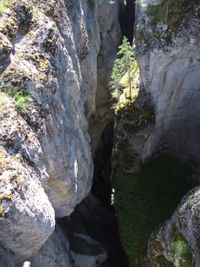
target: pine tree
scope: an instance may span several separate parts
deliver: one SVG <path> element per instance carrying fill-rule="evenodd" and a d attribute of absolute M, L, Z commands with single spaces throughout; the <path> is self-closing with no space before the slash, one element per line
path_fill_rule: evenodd
<path fill-rule="evenodd" d="M 118 56 L 114 63 L 112 71 L 110 85 L 112 92 L 112 96 L 114 99 L 118 99 L 120 91 L 120 81 L 125 74 L 126 73 L 128 72 L 128 81 L 130 92 L 130 98 L 131 96 L 131 86 L 130 71 L 131 65 L 134 59 L 134 55 L 133 50 L 127 38 L 125 37 L 124 36 L 122 43 L 118 48 L 119 48 L 117 55 Z"/>

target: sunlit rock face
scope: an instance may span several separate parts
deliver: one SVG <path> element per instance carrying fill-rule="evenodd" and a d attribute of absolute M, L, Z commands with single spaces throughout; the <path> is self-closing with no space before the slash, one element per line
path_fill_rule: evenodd
<path fill-rule="evenodd" d="M 116 57 L 117 50 L 117 46 L 120 41 L 120 28 L 118 20 L 119 6 L 119 1 L 112 1 L 100 0 L 95 2 L 98 4 L 98 15 L 99 27 L 101 42 L 100 50 L 98 55 L 97 62 L 97 88 L 95 101 L 94 103 L 96 107 L 95 112 L 90 116 L 89 121 L 89 131 L 91 138 L 91 146 L 93 155 L 94 157 L 101 136 L 105 128 L 114 118 L 114 113 L 111 108 L 110 97 L 110 91 L 109 84 L 111 72 L 114 61 Z"/>
<path fill-rule="evenodd" d="M 5 83 L 1 87 L 5 92 L 5 84 L 10 91 L 1 96 L 0 117 L 0 179 L 1 183 L 0 192 L 0 223 L 1 227 L 0 242 L 6 250 L 9 250 L 17 263 L 33 256 L 44 243 L 54 230 L 55 226 L 55 217 L 62 217 L 71 214 L 77 204 L 86 197 L 92 186 L 93 166 L 91 152 L 91 142 L 88 130 L 88 121 L 97 111 L 97 103 L 102 102 L 97 96 L 97 73 L 101 73 L 105 65 L 108 70 L 115 52 L 109 57 L 110 51 L 114 51 L 119 37 L 118 14 L 118 1 L 95 1 L 91 0 L 67 1 L 62 0 L 56 1 L 16 0 L 0 16 L 0 79 Z M 17 105 L 16 91 L 29 95 L 24 108 Z M 106 71 L 106 83 L 102 73 L 102 97 L 108 101 L 108 89 L 107 85 L 108 75 Z M 91 140 L 97 142 L 104 127 L 99 124 L 100 129 Z M 102 60 L 99 70 L 97 62 L 98 54 Z M 108 105 L 102 114 L 103 118 L 109 109 Z M 63 260 L 64 266 L 68 266 L 67 260 Z"/>

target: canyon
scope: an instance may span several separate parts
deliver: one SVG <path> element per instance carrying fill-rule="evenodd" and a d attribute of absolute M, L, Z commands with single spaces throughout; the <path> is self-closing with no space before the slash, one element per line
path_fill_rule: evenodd
<path fill-rule="evenodd" d="M 5 267 L 131 267 L 172 266 L 179 267 L 200 266 L 199 237 L 200 233 L 199 224 L 200 211 L 199 206 L 199 175 L 200 171 L 199 142 L 199 123 L 200 45 L 200 22 L 199 18 L 200 4 L 199 0 L 140 0 L 136 1 L 76 0 L 42 1 L 32 0 L 15 0 L 5 4 L 5 10 L 0 13 L 0 228 L 0 266 Z M 133 45 L 134 60 L 131 75 L 132 97 L 126 97 L 127 76 L 122 77 L 121 95 L 114 104 L 109 83 L 118 48 L 124 34 Z"/>

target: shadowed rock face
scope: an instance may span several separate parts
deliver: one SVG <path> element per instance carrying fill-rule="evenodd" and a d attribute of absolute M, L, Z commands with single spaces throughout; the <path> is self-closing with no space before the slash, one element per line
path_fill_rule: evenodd
<path fill-rule="evenodd" d="M 131 44 L 132 44 L 134 36 L 134 32 L 135 16 L 135 4 L 136 6 L 135 0 L 126 0 L 126 4 L 124 6 L 124 1 L 121 1 L 120 4 L 120 9 L 119 20 L 121 28 L 122 34 L 122 35 L 126 36 Z"/>
<path fill-rule="evenodd" d="M 199 44 L 200 34 L 199 36 L 200 23 L 193 14 L 198 14 L 200 8 L 194 4 L 191 13 L 185 14 L 185 20 L 177 21 L 177 27 L 174 31 L 170 28 L 171 18 L 169 13 L 168 22 L 158 21 L 155 25 L 156 14 L 152 13 L 152 8 L 153 4 L 159 6 L 159 0 L 155 3 L 152 1 L 146 1 L 142 5 L 138 5 L 137 12 L 138 12 L 136 41 L 137 53 L 140 67 L 142 83 L 146 90 L 152 98 L 156 121 L 151 134 L 145 144 L 142 157 L 144 159 L 148 157 L 159 148 L 164 148 L 173 153 L 179 158 L 184 161 L 190 161 L 199 166 L 199 151 L 198 146 L 200 125 L 198 120 L 199 108 L 200 77 Z M 173 10 L 173 5 L 169 7 Z M 151 16 L 147 14 L 151 11 Z M 154 21 L 152 20 L 153 15 Z"/>
<path fill-rule="evenodd" d="M 112 109 L 111 109 L 109 85 L 110 77 L 114 60 L 116 58 L 117 48 L 120 38 L 120 29 L 118 19 L 119 8 L 118 1 L 110 1 L 110 5 L 108 5 L 107 1 L 97 1 L 98 5 L 98 17 L 100 34 L 101 44 L 99 53 L 97 59 L 97 85 L 96 98 L 94 103 L 96 107 L 95 113 L 92 114 L 89 119 L 89 131 L 91 139 L 91 145 L 93 157 L 95 156 L 96 150 L 104 130 L 109 123 L 114 120 L 114 113 Z"/>
<path fill-rule="evenodd" d="M 153 233 L 149 241 L 148 246 L 146 262 L 147 266 L 151 266 L 151 264 L 158 264 L 154 266 L 159 266 L 162 262 L 162 261 L 166 262 L 167 266 L 183 266 L 180 264 L 185 264 L 185 266 L 199 266 L 200 259 L 199 250 L 199 237 L 200 239 L 199 231 L 200 233 L 199 224 L 199 218 L 200 214 L 199 203 L 200 199 L 199 190 L 199 186 L 189 192 L 182 200 L 177 209 L 170 220 L 165 223 L 159 230 Z"/>
<path fill-rule="evenodd" d="M 147 87 L 150 91 L 154 102 L 156 121 L 154 129 L 145 147 L 144 157 L 148 156 L 160 146 L 164 146 L 171 152 L 184 161 L 191 161 L 195 164 L 199 165 L 199 151 L 197 146 L 200 126 L 198 118 L 199 111 L 199 85 L 200 79 L 198 53 L 198 48 L 186 45 L 181 48 L 172 50 L 165 54 L 160 51 L 150 52 L 150 63 L 146 78 L 144 78 L 144 82 L 150 83 Z M 151 75 L 151 81 L 147 79 L 150 71 Z M 141 61 L 142 67 L 143 69 L 145 63 Z"/>
<path fill-rule="evenodd" d="M 0 194 L 0 224 L 1 228 L 0 241 L 1 245 L 12 253 L 14 261 L 18 263 L 34 255 L 55 229 L 55 217 L 61 217 L 69 215 L 80 201 L 88 195 L 92 185 L 93 167 L 90 139 L 88 132 L 88 122 L 92 117 L 102 118 L 97 125 L 93 124 L 90 128 L 92 132 L 96 131 L 92 140 L 94 151 L 103 130 L 108 121 L 112 118 L 112 113 L 104 120 L 110 107 L 104 104 L 104 100 L 108 101 L 108 92 L 107 83 L 109 75 L 106 71 L 106 78 L 102 73 L 101 88 L 97 84 L 97 72 L 101 73 L 105 66 L 109 70 L 114 58 L 119 35 L 118 16 L 118 0 L 111 4 L 107 1 L 66 1 L 62 0 L 54 1 L 16 0 L 10 5 L 6 12 L 0 15 L 0 79 L 11 88 L 11 93 L 0 100 L 0 179 L 1 183 Z M 18 108 L 14 97 L 17 91 L 29 94 L 29 99 L 26 108 Z M 55 236 L 49 241 L 49 248 L 52 244 L 51 240 L 60 240 Z M 97 94 L 97 88 L 102 91 L 99 98 Z M 64 267 L 68 264 L 64 257 L 63 261 Z M 101 62 L 98 70 L 97 57 Z M 4 265 L 8 266 L 5 260 Z"/>

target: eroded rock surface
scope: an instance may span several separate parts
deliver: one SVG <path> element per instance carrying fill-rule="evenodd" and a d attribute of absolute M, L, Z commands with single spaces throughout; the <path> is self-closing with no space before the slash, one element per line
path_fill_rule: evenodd
<path fill-rule="evenodd" d="M 163 263 L 169 264 L 165 266 L 199 266 L 200 261 L 199 246 L 199 232 L 200 234 L 199 224 L 200 208 L 199 210 L 200 195 L 200 191 L 199 186 L 189 192 L 182 200 L 177 209 L 170 220 L 165 223 L 159 230 L 153 233 L 149 241 L 147 255 L 147 266 L 161 266 L 162 262 Z"/>
<path fill-rule="evenodd" d="M 69 242 L 67 238 L 63 233 L 61 229 L 57 226 L 55 231 L 54 232 L 47 241 L 42 247 L 31 262 L 31 266 L 34 267 L 38 267 L 42 266 L 47 267 L 74 267 L 73 262 L 70 251 Z"/>
<path fill-rule="evenodd" d="M 13 254 L 16 262 L 20 261 L 29 257 L 36 253 L 38 249 L 45 241 L 54 230 L 55 222 L 55 215 L 54 210 L 42 186 L 42 182 L 45 177 L 44 169 L 39 160 L 42 152 L 40 144 L 35 134 L 26 122 L 21 117 L 15 109 L 14 101 L 8 97 L 2 102 L 1 100 L 0 127 L 0 188 L 0 222 L 1 228 L 0 239 L 1 245 Z"/>
<path fill-rule="evenodd" d="M 97 87 L 95 103 L 96 107 L 96 110 L 89 119 L 89 131 L 91 138 L 91 143 L 93 156 L 94 156 L 101 136 L 105 128 L 110 122 L 114 120 L 114 113 L 111 108 L 109 84 L 111 72 L 114 60 L 116 57 L 117 50 L 117 46 L 120 40 L 120 28 L 119 24 L 118 19 L 119 8 L 118 1 L 111 1 L 109 6 L 107 1 L 97 1 L 99 10 L 98 15 L 99 27 L 101 42 L 100 50 L 98 55 L 97 62 Z"/>
<path fill-rule="evenodd" d="M 169 153 L 174 155 L 182 162 L 187 162 L 193 167 L 194 173 L 193 177 L 198 183 L 199 167 L 199 106 L 200 94 L 199 96 L 200 73 L 199 56 L 200 48 L 199 43 L 200 37 L 199 33 L 200 23 L 198 18 L 200 9 L 199 1 L 177 1 L 176 4 L 172 1 L 153 1 L 147 0 L 137 2 L 136 45 L 137 57 L 141 75 L 141 82 L 143 87 L 150 96 L 152 100 L 155 118 L 155 122 L 151 124 L 151 131 L 147 135 L 143 146 L 138 154 L 138 158 L 143 161 L 149 158 L 156 152 Z M 199 254 L 198 241 L 199 231 L 196 220 L 199 216 L 199 189 L 197 188 L 189 193 L 182 201 L 171 219 L 152 235 L 149 242 L 147 266 L 199 266 Z"/>
<path fill-rule="evenodd" d="M 140 68 L 142 83 L 146 90 L 151 96 L 153 101 L 155 117 L 155 123 L 154 128 L 147 140 L 142 151 L 142 158 L 144 159 L 151 156 L 156 150 L 166 150 L 175 155 L 183 161 L 193 162 L 194 165 L 199 165 L 199 153 L 197 144 L 199 141 L 199 122 L 198 118 L 199 110 L 199 85 L 200 81 L 199 54 L 200 49 L 199 44 L 200 34 L 199 36 L 200 23 L 197 17 L 199 13 L 199 1 L 185 2 L 178 1 L 175 6 L 170 0 L 167 7 L 167 1 L 140 1 L 137 6 L 136 44 L 137 56 Z M 163 17 L 156 14 L 163 12 Z M 177 16 L 172 15 L 176 10 Z M 167 14 L 167 8 L 169 9 Z"/>
<path fill-rule="evenodd" d="M 0 89 L 6 93 L 1 95 L 0 126 L 0 177 L 1 181 L 0 204 L 0 222 L 1 228 L 0 241 L 2 246 L 11 252 L 16 263 L 24 261 L 34 255 L 52 233 L 55 226 L 55 217 L 61 217 L 69 215 L 80 201 L 85 198 L 91 189 L 93 170 L 90 139 L 88 132 L 88 121 L 98 110 L 97 103 L 108 99 L 107 83 L 108 77 L 102 74 L 102 84 L 101 88 L 104 100 L 97 100 L 97 77 L 98 67 L 97 60 L 100 50 L 103 54 L 99 74 L 105 66 L 109 69 L 114 57 L 116 45 L 118 41 L 119 29 L 117 18 L 118 14 L 118 1 L 113 2 L 103 1 L 53 1 L 18 0 L 12 2 L 5 12 L 0 15 L 0 78 L 4 83 Z M 50 256 L 54 245 L 60 250 L 60 239 L 54 233 L 50 240 L 43 247 L 41 253 L 47 250 Z M 106 124 L 99 122 L 99 129 L 92 140 L 95 147 Z M 61 261 L 58 266 L 68 266 L 70 261 L 66 256 Z M 109 109 L 107 106 L 100 116 L 105 118 Z M 44 258 L 43 265 L 51 265 L 48 257 Z M 54 253 L 51 264 L 55 264 L 58 254 Z M 20 92 L 21 102 L 25 101 L 24 107 L 19 101 L 16 92 Z M 40 264 L 42 258 L 38 256 L 34 264 Z M 28 95 L 28 99 L 24 100 L 24 95 Z"/>

